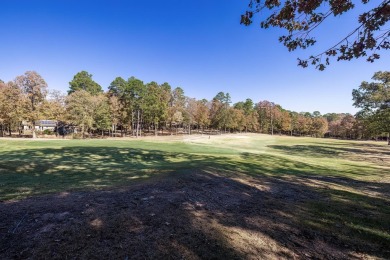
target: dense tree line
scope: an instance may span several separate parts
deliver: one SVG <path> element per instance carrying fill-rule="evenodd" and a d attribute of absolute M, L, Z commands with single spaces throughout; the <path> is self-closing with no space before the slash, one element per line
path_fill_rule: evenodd
<path fill-rule="evenodd" d="M 9 83 L 0 82 L 0 136 L 14 132 L 23 133 L 23 123 L 27 123 L 31 126 L 33 138 L 35 134 L 35 121 L 42 119 L 51 119 L 74 126 L 83 137 L 88 134 L 101 135 L 141 136 L 147 134 L 159 135 L 157 134 L 201 133 L 246 132 L 321 137 L 325 136 L 341 138 L 360 139 L 376 138 L 389 132 L 389 86 L 390 72 L 377 72 L 373 79 L 381 82 L 371 83 L 363 82 L 359 89 L 353 91 L 355 106 L 363 108 L 357 115 L 331 113 L 323 115 L 319 112 L 297 112 L 286 110 L 280 105 L 266 100 L 255 103 L 250 99 L 232 104 L 229 93 L 220 92 L 211 100 L 199 100 L 185 96 L 184 90 L 179 87 L 173 88 L 167 83 L 159 84 L 155 82 L 146 83 L 132 76 L 126 80 L 120 77 L 115 78 L 108 87 L 108 91 L 104 92 L 101 86 L 92 80 L 92 75 L 85 71 L 77 73 L 69 84 L 68 94 L 64 95 L 57 91 L 48 91 L 47 84 L 37 72 L 29 71 Z"/>

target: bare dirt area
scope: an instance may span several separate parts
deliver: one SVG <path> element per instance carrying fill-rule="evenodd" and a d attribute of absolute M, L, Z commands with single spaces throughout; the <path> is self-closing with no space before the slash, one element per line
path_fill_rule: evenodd
<path fill-rule="evenodd" d="M 229 177 L 207 170 L 203 170 L 178 175 L 174 174 L 127 187 L 116 188 L 100 191 L 68 192 L 52 195 L 39 196 L 17 201 L 8 201 L 0 203 L 0 259 L 304 259 L 308 258 L 321 259 L 378 259 L 390 257 L 390 247 L 387 239 L 366 240 L 354 236 L 354 229 L 346 223 L 322 216 L 311 205 L 321 201 L 325 206 L 325 213 L 332 214 L 333 210 L 327 210 L 326 205 L 330 206 L 331 195 L 310 183 L 314 183 L 324 189 L 328 189 L 327 185 L 348 181 L 330 177 L 325 179 L 312 177 L 260 177 L 238 176 Z M 343 210 L 351 211 L 354 205 L 345 202 L 336 205 L 336 211 L 343 215 Z M 368 217 L 375 213 L 360 209 L 356 214 Z M 375 190 L 387 196 L 388 184 Z M 352 183 L 358 185 L 364 186 L 364 183 Z"/>

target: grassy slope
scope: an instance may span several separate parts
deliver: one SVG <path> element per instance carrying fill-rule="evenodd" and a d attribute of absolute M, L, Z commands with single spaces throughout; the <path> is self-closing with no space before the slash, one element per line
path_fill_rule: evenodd
<path fill-rule="evenodd" d="M 297 189 L 311 190 L 315 199 L 315 194 L 322 194 L 320 200 L 313 199 L 303 202 L 305 206 L 297 209 L 296 220 L 300 225 L 329 234 L 334 234 L 341 241 L 354 241 L 358 244 L 374 243 L 386 248 L 390 243 L 390 148 L 384 143 L 329 140 L 323 139 L 282 137 L 273 137 L 264 135 L 232 136 L 192 137 L 187 139 L 171 141 L 165 140 L 62 140 L 44 141 L 22 140 L 0 140 L 0 200 L 19 199 L 34 195 L 64 191 L 102 188 L 128 184 L 141 180 L 153 177 L 173 176 L 177 174 L 187 174 L 200 169 L 209 173 L 217 173 L 239 181 L 248 182 L 254 178 L 261 181 L 266 177 L 293 183 Z"/>

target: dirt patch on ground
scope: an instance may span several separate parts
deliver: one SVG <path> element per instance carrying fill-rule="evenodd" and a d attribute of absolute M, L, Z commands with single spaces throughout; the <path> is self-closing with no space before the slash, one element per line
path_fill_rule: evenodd
<path fill-rule="evenodd" d="M 199 171 L 180 175 L 173 175 L 124 188 L 118 188 L 104 191 L 70 192 L 30 198 L 20 201 L 8 201 L 0 203 L 0 259 L 181 259 L 293 259 L 306 258 L 323 259 L 344 258 L 361 259 L 390 257 L 389 240 L 383 239 L 373 240 L 351 237 L 353 230 L 344 223 L 339 223 L 330 217 L 325 224 L 309 205 L 322 200 L 325 204 L 332 198 L 317 187 L 307 185 L 309 178 L 287 178 L 235 176 L 233 178 L 207 171 Z M 312 181 L 323 181 L 323 184 L 334 182 L 334 178 L 323 180 L 311 178 Z M 359 211 L 358 214 L 368 217 L 374 212 Z M 349 207 L 348 203 L 339 207 Z"/>

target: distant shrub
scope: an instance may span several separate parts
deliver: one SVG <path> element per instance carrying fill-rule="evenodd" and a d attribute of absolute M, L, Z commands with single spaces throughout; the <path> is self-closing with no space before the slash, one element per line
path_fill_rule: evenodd
<path fill-rule="evenodd" d="M 72 136 L 73 139 L 83 139 L 82 133 L 74 133 Z"/>
<path fill-rule="evenodd" d="M 42 134 L 47 135 L 53 135 L 54 133 L 54 131 L 49 129 L 45 129 L 42 133 Z"/>

